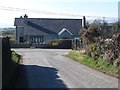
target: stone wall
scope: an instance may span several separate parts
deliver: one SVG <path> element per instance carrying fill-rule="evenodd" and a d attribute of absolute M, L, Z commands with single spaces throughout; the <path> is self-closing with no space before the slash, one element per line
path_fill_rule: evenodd
<path fill-rule="evenodd" d="M 14 63 L 11 58 L 11 52 L 10 47 L 9 38 L 2 38 L 2 86 L 3 90 L 5 88 L 12 88 L 16 74 L 15 76 L 16 73 L 17 68 L 18 70 L 18 64 Z"/>
<path fill-rule="evenodd" d="M 14 43 L 16 44 L 12 43 L 11 44 L 11 48 L 33 48 L 31 47 L 38 48 L 45 48 L 50 49 L 48 48 L 53 49 L 71 49 L 72 40 L 59 40 L 55 42 L 60 43 L 57 45 L 52 45 L 51 43 L 49 44 L 20 44 Z M 52 40 L 51 42 L 53 42 Z"/>

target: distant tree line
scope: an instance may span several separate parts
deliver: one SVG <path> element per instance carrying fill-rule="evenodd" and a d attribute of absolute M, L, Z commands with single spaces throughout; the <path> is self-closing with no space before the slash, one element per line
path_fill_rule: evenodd
<path fill-rule="evenodd" d="M 6 36 L 10 38 L 10 40 L 15 40 L 16 36 L 16 33 L 15 28 L 3 28 L 1 29 L 0 29 L 2 33 L 2 36 L 5 36 L 6 38 Z"/>

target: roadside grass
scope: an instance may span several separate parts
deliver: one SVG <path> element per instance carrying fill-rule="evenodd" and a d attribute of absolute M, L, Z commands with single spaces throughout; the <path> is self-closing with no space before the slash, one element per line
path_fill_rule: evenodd
<path fill-rule="evenodd" d="M 12 61 L 19 64 L 19 59 L 20 61 L 21 56 L 14 51 L 12 51 Z"/>
<path fill-rule="evenodd" d="M 89 67 L 100 71 L 107 74 L 117 77 L 120 75 L 120 68 L 115 66 L 112 64 L 106 61 L 101 58 L 98 58 L 98 60 L 94 60 L 94 59 L 85 55 L 79 51 L 71 51 L 65 56 L 68 57 L 76 61 Z"/>

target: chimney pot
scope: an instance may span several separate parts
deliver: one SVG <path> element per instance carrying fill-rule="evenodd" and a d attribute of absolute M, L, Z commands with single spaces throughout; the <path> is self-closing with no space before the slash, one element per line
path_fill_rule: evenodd
<path fill-rule="evenodd" d="M 83 18 L 83 28 L 86 28 L 86 19 L 84 15 Z"/>
<path fill-rule="evenodd" d="M 24 18 L 28 18 L 27 13 L 26 15 L 25 13 Z"/>

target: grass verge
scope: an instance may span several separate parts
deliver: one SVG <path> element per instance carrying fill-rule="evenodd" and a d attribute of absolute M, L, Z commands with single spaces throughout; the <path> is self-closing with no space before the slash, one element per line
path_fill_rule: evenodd
<path fill-rule="evenodd" d="M 97 59 L 99 60 L 94 60 L 94 59 L 83 54 L 79 51 L 70 51 L 69 54 L 65 55 L 68 57 L 76 61 L 89 67 L 100 71 L 107 74 L 117 77 L 120 75 L 120 68 L 115 66 L 112 64 L 106 61 L 101 58 Z"/>
<path fill-rule="evenodd" d="M 14 51 L 12 51 L 12 61 L 19 64 L 19 63 L 21 56 Z"/>

